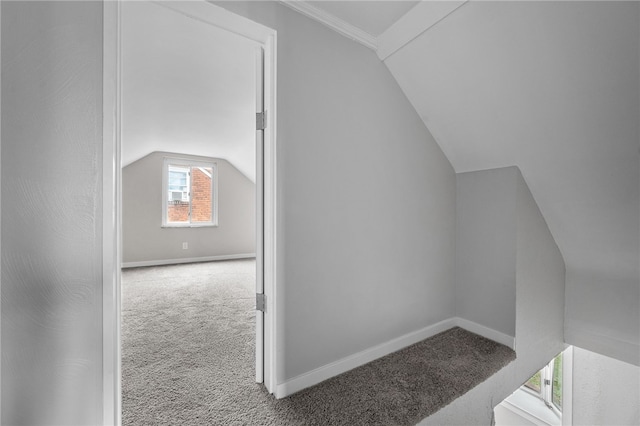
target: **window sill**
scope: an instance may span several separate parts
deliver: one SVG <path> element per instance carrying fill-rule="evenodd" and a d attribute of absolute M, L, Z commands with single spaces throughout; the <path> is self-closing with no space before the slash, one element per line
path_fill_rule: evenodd
<path fill-rule="evenodd" d="M 210 223 L 204 223 L 202 224 L 163 224 L 162 223 L 161 228 L 170 228 L 168 229 L 175 228 L 214 228 L 218 227 L 218 224 Z"/>
<path fill-rule="evenodd" d="M 521 389 L 519 389 L 503 401 L 502 406 L 538 425 L 543 426 L 561 426 L 562 422 L 561 418 L 555 411 L 551 409 L 539 398 Z"/>

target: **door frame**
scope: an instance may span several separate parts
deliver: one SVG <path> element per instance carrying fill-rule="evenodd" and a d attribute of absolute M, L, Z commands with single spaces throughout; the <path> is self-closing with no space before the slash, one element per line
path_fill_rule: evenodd
<path fill-rule="evenodd" d="M 103 424 L 108 425 L 121 425 L 121 419 L 121 304 L 120 295 L 122 254 L 121 116 L 121 0 L 103 2 L 103 174 L 102 236 L 103 256 L 102 263 L 103 303 Z M 263 229 L 262 272 L 265 298 L 264 329 L 264 385 L 271 394 L 276 389 L 276 327 L 277 310 L 276 285 L 277 281 L 276 256 L 277 231 L 276 190 L 276 56 L 277 44 L 276 31 L 203 0 L 185 2 L 153 2 L 200 21 L 232 32 L 255 42 L 264 49 L 264 105 L 266 113 L 266 128 L 264 132 L 263 153 L 264 158 L 262 183 L 256 176 L 256 185 L 263 185 Z M 259 257 L 260 248 L 255 251 Z"/>

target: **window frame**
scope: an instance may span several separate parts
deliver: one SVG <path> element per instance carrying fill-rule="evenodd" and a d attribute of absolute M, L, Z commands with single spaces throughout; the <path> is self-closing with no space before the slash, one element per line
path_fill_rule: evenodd
<path fill-rule="evenodd" d="M 162 216 L 161 227 L 166 228 L 184 228 L 207 227 L 218 227 L 218 183 L 217 164 L 214 160 L 210 162 L 177 157 L 164 157 L 162 172 Z M 211 221 L 207 222 L 192 222 L 190 213 L 188 222 L 172 222 L 168 221 L 169 183 L 169 166 L 175 166 L 188 168 L 191 175 L 193 168 L 209 168 L 212 170 L 211 175 L 212 182 L 211 189 Z M 192 176 L 188 176 L 188 196 L 189 210 L 191 213 L 192 201 L 192 190 L 193 180 Z"/>
<path fill-rule="evenodd" d="M 550 362 L 532 376 L 532 377 L 539 372 L 540 374 L 540 390 L 537 391 L 527 386 L 525 382 L 520 388 L 521 390 L 534 396 L 539 399 L 561 419 L 564 409 L 557 406 L 553 401 L 553 378 L 555 363 L 557 358 L 561 356 L 563 365 L 562 364 L 563 371 L 560 373 L 563 374 L 565 366 L 564 359 L 565 358 L 564 353 L 560 353 L 553 358 Z M 564 377 L 561 378 L 563 389 L 561 390 L 562 394 L 563 406 L 564 408 Z"/>

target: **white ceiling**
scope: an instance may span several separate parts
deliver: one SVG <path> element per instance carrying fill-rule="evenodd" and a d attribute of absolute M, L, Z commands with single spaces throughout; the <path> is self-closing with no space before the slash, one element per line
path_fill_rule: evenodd
<path fill-rule="evenodd" d="M 405 1 L 401 0 L 391 1 L 369 1 L 365 0 L 353 1 L 345 1 L 326 0 L 322 1 L 309 1 L 305 2 L 334 16 L 364 31 L 373 36 L 379 36 L 402 16 L 417 4 L 420 1 Z"/>
<path fill-rule="evenodd" d="M 517 165 L 521 170 L 564 256 L 568 271 L 591 279 L 606 288 L 623 282 L 620 294 L 637 300 L 639 281 L 640 162 L 640 2 L 628 2 L 424 2 L 413 8 L 393 26 L 375 26 L 375 13 L 359 2 L 336 2 L 314 2 L 315 6 L 377 36 L 374 46 L 438 142 L 457 172 Z"/>
<path fill-rule="evenodd" d="M 250 179 L 255 182 L 255 49 L 252 43 L 239 36 L 182 15 L 158 5 L 146 2 L 123 2 L 122 25 L 122 80 L 123 84 L 122 155 L 123 165 L 127 165 L 154 151 L 164 151 L 221 158 L 228 160 Z"/>

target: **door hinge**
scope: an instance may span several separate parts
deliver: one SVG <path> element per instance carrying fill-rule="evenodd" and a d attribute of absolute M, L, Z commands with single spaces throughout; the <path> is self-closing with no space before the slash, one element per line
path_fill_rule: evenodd
<path fill-rule="evenodd" d="M 266 128 L 266 112 L 260 112 L 256 113 L 256 130 L 265 130 Z"/>
<path fill-rule="evenodd" d="M 256 310 L 260 311 L 265 312 L 265 295 L 263 294 L 257 293 L 256 296 Z"/>
<path fill-rule="evenodd" d="M 551 381 L 547 379 L 545 379 L 544 382 L 544 384 L 548 386 L 551 385 Z"/>

